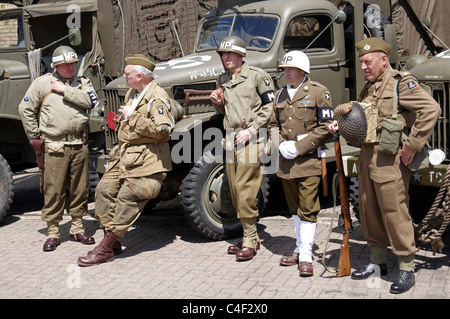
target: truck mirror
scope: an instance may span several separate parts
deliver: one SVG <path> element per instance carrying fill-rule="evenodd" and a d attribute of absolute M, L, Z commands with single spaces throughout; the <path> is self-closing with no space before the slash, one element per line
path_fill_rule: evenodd
<path fill-rule="evenodd" d="M 72 46 L 77 46 L 81 44 L 82 40 L 80 28 L 70 28 L 68 32 L 69 36 L 69 41 Z"/>
<path fill-rule="evenodd" d="M 338 11 L 336 11 L 333 16 L 333 21 L 338 24 L 341 24 L 345 22 L 346 20 L 346 13 L 340 10 Z"/>

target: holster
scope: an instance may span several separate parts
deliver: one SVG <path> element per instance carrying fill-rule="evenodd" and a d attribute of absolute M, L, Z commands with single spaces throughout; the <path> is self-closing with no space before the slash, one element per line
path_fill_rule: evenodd
<path fill-rule="evenodd" d="M 31 144 L 34 150 L 36 157 L 36 161 L 38 166 L 40 170 L 44 169 L 44 154 L 45 140 L 43 139 L 33 139 L 32 141 L 31 139 Z"/>

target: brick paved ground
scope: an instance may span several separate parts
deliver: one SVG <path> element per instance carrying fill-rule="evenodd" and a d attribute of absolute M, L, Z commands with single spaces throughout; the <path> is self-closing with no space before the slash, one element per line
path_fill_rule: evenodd
<path fill-rule="evenodd" d="M 11 208 L 11 214 L 5 217 L 0 225 L 0 299 L 68 298 L 97 299 L 111 298 L 204 299 L 300 299 L 304 298 L 323 299 L 401 299 L 424 298 L 448 299 L 450 295 L 449 247 L 450 242 L 447 230 L 444 240 L 446 245 L 442 254 L 433 255 L 430 251 L 420 250 L 416 257 L 416 286 L 402 296 L 389 294 L 389 287 L 396 278 L 397 270 L 396 258 L 390 253 L 388 265 L 389 272 L 387 276 L 364 281 L 354 281 L 348 277 L 337 278 L 334 273 L 326 272 L 321 262 L 330 228 L 332 208 L 324 209 L 319 216 L 314 253 L 314 276 L 310 278 L 299 278 L 297 267 L 283 267 L 279 265 L 280 258 L 293 250 L 295 245 L 292 219 L 285 217 L 285 212 L 272 209 L 269 216 L 263 217 L 259 224 L 259 232 L 262 242 L 261 248 L 253 260 L 246 262 L 236 262 L 233 255 L 226 254 L 226 247 L 238 240 L 220 241 L 210 241 L 196 234 L 183 219 L 179 205 L 175 200 L 155 212 L 141 216 L 135 225 L 122 240 L 124 252 L 112 262 L 93 267 L 81 268 L 76 265 L 76 260 L 92 248 L 68 240 L 70 221 L 66 214 L 61 224 L 62 244 L 53 252 L 42 252 L 42 246 L 46 237 L 46 228 L 40 217 L 41 197 L 36 186 L 16 188 L 16 200 Z M 353 270 L 366 263 L 369 252 L 363 238 L 359 224 L 355 221 L 350 243 L 350 256 Z M 335 226 L 325 256 L 328 267 L 337 267 L 342 235 Z M 94 236 L 97 242 L 101 241 L 103 234 L 94 218 L 87 216 L 85 222 L 87 233 Z M 34 176 L 25 174 L 15 178 L 25 181 Z M 92 214 L 94 207 L 92 202 L 89 207 Z"/>

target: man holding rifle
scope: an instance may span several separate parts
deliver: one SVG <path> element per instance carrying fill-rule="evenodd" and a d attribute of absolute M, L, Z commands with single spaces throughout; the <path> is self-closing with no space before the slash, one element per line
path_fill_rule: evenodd
<path fill-rule="evenodd" d="M 289 210 L 293 216 L 297 247 L 291 255 L 283 257 L 280 261 L 281 265 L 289 266 L 298 264 L 300 276 L 313 276 L 312 253 L 312 247 L 314 242 L 317 218 L 320 208 L 318 188 L 320 183 L 322 171 L 320 147 L 330 136 L 327 127 L 333 119 L 331 96 L 327 88 L 317 82 L 311 81 L 306 75 L 310 70 L 310 63 L 308 57 L 302 51 L 291 51 L 284 56 L 279 67 L 283 69 L 287 85 L 277 92 L 270 123 L 269 129 L 276 128 L 279 133 L 279 168 L 276 174 L 281 178 Z"/>
<path fill-rule="evenodd" d="M 389 63 L 390 46 L 380 38 L 368 38 L 357 43 L 356 47 L 366 79 L 366 84 L 362 90 L 358 102 L 364 105 L 367 121 L 366 139 L 362 145 L 357 167 L 359 182 L 359 206 L 361 226 L 371 252 L 369 263 L 362 268 L 352 273 L 351 279 L 365 279 L 375 273 L 387 275 L 387 247 L 391 245 L 393 253 L 398 256 L 399 278 L 391 285 L 390 292 L 395 294 L 407 292 L 415 284 L 414 271 L 414 254 L 418 251 L 415 246 L 413 226 L 409 211 L 409 197 L 408 192 L 411 173 L 407 166 L 411 163 L 416 153 L 420 151 L 431 135 L 440 114 L 440 107 L 432 97 L 421 88 L 416 78 L 406 72 L 400 72 L 392 69 Z M 405 142 L 391 155 L 382 150 L 381 146 L 383 139 L 381 134 L 383 121 L 391 118 L 396 109 L 399 120 L 403 122 L 404 132 L 410 134 Z M 338 132 L 339 126 L 336 121 L 329 126 L 330 133 Z M 398 95 L 398 103 L 393 102 Z"/>

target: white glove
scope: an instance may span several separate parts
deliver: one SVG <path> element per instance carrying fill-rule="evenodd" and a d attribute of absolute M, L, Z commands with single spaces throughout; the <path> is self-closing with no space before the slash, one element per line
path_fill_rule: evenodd
<path fill-rule="evenodd" d="M 292 159 L 296 158 L 299 154 L 295 146 L 295 141 L 283 141 L 279 146 L 279 150 L 282 156 L 286 159 Z"/>

